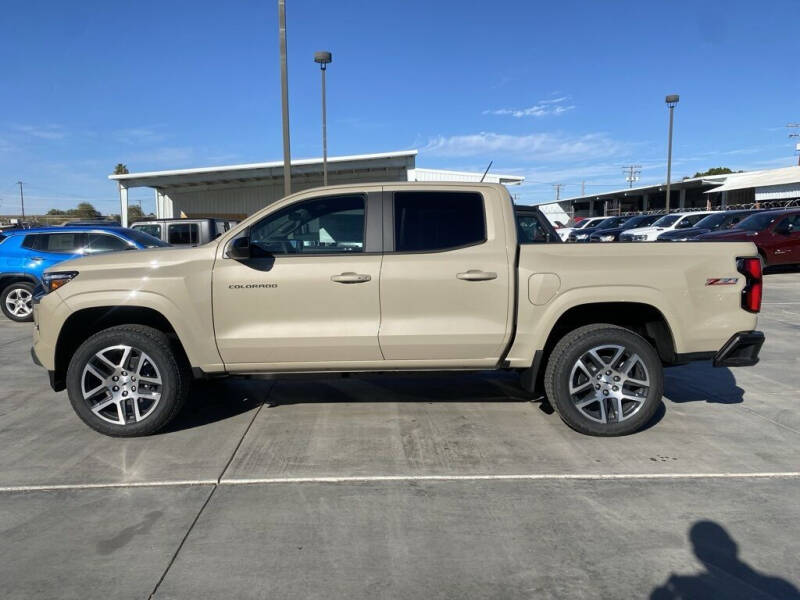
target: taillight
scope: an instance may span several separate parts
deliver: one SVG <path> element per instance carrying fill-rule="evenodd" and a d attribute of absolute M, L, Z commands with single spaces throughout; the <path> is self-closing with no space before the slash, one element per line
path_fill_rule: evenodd
<path fill-rule="evenodd" d="M 763 286 L 761 258 L 737 258 L 737 270 L 745 276 L 745 286 L 742 292 L 741 301 L 741 305 L 743 309 L 749 312 L 756 313 L 760 312 L 763 292 Z"/>

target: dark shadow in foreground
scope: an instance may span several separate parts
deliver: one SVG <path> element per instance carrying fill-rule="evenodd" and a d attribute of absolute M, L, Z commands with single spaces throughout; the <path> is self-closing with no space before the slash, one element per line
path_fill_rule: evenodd
<path fill-rule="evenodd" d="M 800 599 L 800 591 L 791 583 L 778 577 L 760 573 L 738 557 L 738 545 L 723 527 L 712 521 L 703 520 L 694 523 L 690 530 L 689 535 L 695 555 L 705 568 L 703 572 L 692 575 L 671 574 L 664 584 L 654 589 L 650 596 L 651 600 L 723 598 L 770 598 L 786 600 Z"/>
<path fill-rule="evenodd" d="M 717 368 L 713 367 L 710 361 L 690 363 L 679 367 L 671 367 L 665 370 L 665 377 L 664 396 L 673 403 L 700 402 L 723 404 L 737 404 L 743 402 L 744 390 L 737 386 L 735 377 L 732 371 L 728 367 Z"/>

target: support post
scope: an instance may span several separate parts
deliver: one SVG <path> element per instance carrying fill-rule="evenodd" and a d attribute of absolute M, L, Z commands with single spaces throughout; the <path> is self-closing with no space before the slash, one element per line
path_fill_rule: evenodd
<path fill-rule="evenodd" d="M 121 183 L 119 183 L 120 209 L 120 222 L 123 227 L 128 227 L 128 188 Z"/>
<path fill-rule="evenodd" d="M 291 174 L 289 112 L 286 34 L 285 0 L 278 0 L 279 16 L 279 33 L 280 55 L 281 86 L 283 143 L 284 163 L 283 173 L 284 181 L 284 195 L 287 196 L 291 194 Z"/>
<path fill-rule="evenodd" d="M 685 209 L 686 195 L 686 190 L 685 188 L 681 188 L 679 192 L 679 208 L 681 209 Z"/>

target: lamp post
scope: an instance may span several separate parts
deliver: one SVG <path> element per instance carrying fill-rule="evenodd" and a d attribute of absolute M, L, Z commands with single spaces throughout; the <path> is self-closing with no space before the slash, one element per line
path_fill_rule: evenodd
<path fill-rule="evenodd" d="M 327 158 L 327 142 L 326 119 L 326 66 L 332 62 L 332 54 L 327 51 L 315 52 L 314 61 L 320 65 L 321 75 L 322 120 L 322 134 L 323 156 L 323 185 L 328 186 Z"/>
<path fill-rule="evenodd" d="M 291 192 L 291 171 L 290 148 L 289 123 L 288 81 L 287 66 L 286 29 L 285 0 L 278 0 L 279 22 L 280 69 L 281 73 L 282 117 L 284 167 L 283 171 L 284 179 L 284 194 L 288 196 Z"/>
<path fill-rule="evenodd" d="M 670 207 L 671 170 L 672 147 L 673 125 L 674 108 L 679 101 L 679 95 L 675 94 L 666 96 L 665 101 L 669 108 L 669 123 L 668 146 L 667 180 L 666 187 L 666 200 L 665 205 L 666 213 L 669 213 Z"/>

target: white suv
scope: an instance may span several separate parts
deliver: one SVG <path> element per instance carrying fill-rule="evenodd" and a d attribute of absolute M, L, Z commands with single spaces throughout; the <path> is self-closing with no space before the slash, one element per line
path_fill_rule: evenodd
<path fill-rule="evenodd" d="M 574 227 L 563 227 L 556 230 L 561 240 L 567 242 L 571 232 L 585 228 L 587 229 L 595 226 L 608 217 L 593 217 L 587 218 L 581 221 Z"/>
<path fill-rule="evenodd" d="M 662 232 L 677 229 L 684 229 L 693 227 L 700 220 L 714 211 L 698 211 L 694 212 L 674 213 L 665 215 L 649 226 L 640 228 L 636 228 L 624 231 L 620 236 L 620 241 L 655 241 Z"/>

